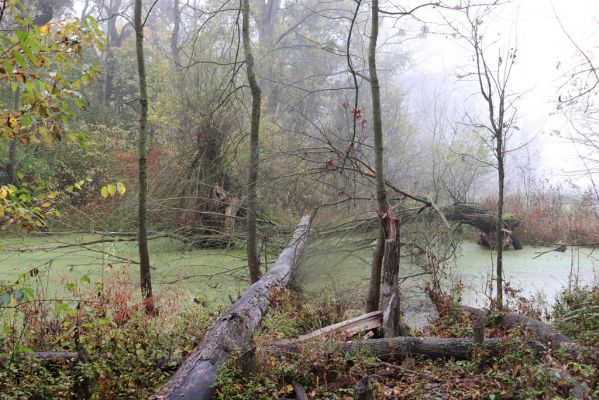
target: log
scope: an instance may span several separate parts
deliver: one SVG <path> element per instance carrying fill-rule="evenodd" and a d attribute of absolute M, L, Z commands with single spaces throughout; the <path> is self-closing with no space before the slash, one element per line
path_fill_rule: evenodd
<path fill-rule="evenodd" d="M 217 375 L 218 367 L 233 353 L 237 351 L 249 342 L 254 331 L 267 311 L 273 289 L 285 287 L 290 279 L 304 248 L 306 234 L 309 228 L 310 216 L 304 216 L 297 227 L 292 239 L 287 247 L 281 253 L 275 263 L 265 275 L 248 289 L 245 294 L 218 319 L 214 323 L 206 333 L 203 340 L 185 360 L 181 366 L 160 391 L 150 398 L 155 399 L 191 399 L 195 400 L 210 399 L 214 392 L 213 385 Z"/>
<path fill-rule="evenodd" d="M 481 348 L 490 355 L 499 354 L 507 342 L 500 338 L 486 338 L 481 345 L 469 338 L 411 337 L 401 336 L 392 338 L 371 339 L 345 343 L 341 342 L 324 342 L 324 353 L 339 353 L 345 355 L 362 354 L 366 353 L 382 360 L 397 359 L 402 359 L 408 356 L 421 355 L 433 358 L 450 358 L 462 360 L 471 360 L 476 350 Z M 283 345 L 279 344 L 270 345 L 270 349 L 275 352 L 296 354 L 302 352 L 302 347 L 297 343 L 288 343 Z M 525 343 L 535 350 L 542 352 L 547 348 L 535 340 L 526 340 Z"/>
<path fill-rule="evenodd" d="M 304 341 L 327 334 L 341 332 L 351 335 L 362 331 L 374 329 L 380 327 L 382 324 L 382 311 L 374 311 L 363 315 L 321 328 L 312 332 L 298 336 L 298 338 L 291 341 Z"/>
<path fill-rule="evenodd" d="M 562 348 L 573 358 L 577 358 L 581 356 L 584 361 L 588 363 L 599 363 L 599 349 L 593 347 L 581 346 L 577 344 L 570 338 L 539 320 L 520 314 L 508 312 L 504 312 L 499 317 L 497 321 L 500 325 L 507 329 L 519 328 L 524 330 L 536 337 L 544 344 L 555 350 Z M 459 308 L 461 311 L 468 312 L 480 318 L 484 319 L 490 316 L 490 311 L 460 304 Z M 426 291 L 438 312 L 442 311 L 444 306 L 442 296 L 429 289 Z"/>
<path fill-rule="evenodd" d="M 549 325 L 531 317 L 517 313 L 505 312 L 498 318 L 498 323 L 506 329 L 520 328 L 528 332 L 537 338 L 543 343 L 555 350 L 561 348 L 574 358 L 582 357 L 585 362 L 594 363 L 599 362 L 599 349 L 593 347 L 581 346 L 576 343 L 570 338 Z M 489 311 L 472 307 L 460 305 L 460 310 L 469 312 L 481 318 L 485 318 L 489 315 Z"/>
<path fill-rule="evenodd" d="M 497 224 L 497 212 L 478 205 L 472 204 L 456 204 L 452 206 L 444 208 L 443 211 L 448 221 L 458 222 L 472 226 L 482 232 L 481 239 L 481 245 L 494 247 L 493 239 Z M 520 226 L 521 220 L 517 215 L 510 213 L 504 213 L 502 218 L 505 231 L 504 236 L 506 240 L 505 245 L 513 245 L 514 249 L 522 249 L 522 244 L 515 234 L 516 229 Z"/>

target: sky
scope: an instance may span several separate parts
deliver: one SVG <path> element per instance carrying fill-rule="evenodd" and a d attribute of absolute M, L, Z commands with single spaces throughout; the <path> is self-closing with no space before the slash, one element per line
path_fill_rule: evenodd
<path fill-rule="evenodd" d="M 514 0 L 499 9 L 497 15 L 484 21 L 485 40 L 491 44 L 489 54 L 497 54 L 498 49 L 516 45 L 518 54 L 510 86 L 513 91 L 520 94 L 521 98 L 517 103 L 519 119 L 518 124 L 522 138 L 534 138 L 530 148 L 538 164 L 539 172 L 558 182 L 571 177 L 569 171 L 582 168 L 574 145 L 563 139 L 551 134 L 555 129 L 567 133 L 568 126 L 556 110 L 558 95 L 565 91 L 559 87 L 564 84 L 566 75 L 581 61 L 573 45 L 564 30 L 585 50 L 591 50 L 599 44 L 599 0 Z M 420 106 L 423 113 L 432 98 L 443 97 L 446 101 L 462 105 L 481 100 L 473 83 L 457 79 L 457 73 L 472 65 L 472 50 L 461 41 L 435 33 L 435 22 L 442 22 L 439 11 L 430 9 L 418 15 L 425 21 L 430 21 L 431 34 L 420 40 L 410 42 L 412 49 L 412 63 L 399 79 L 408 88 L 416 109 Z M 455 12 L 442 12 L 448 19 L 456 20 Z M 574 181 L 580 185 L 586 185 L 586 179 L 580 178 Z"/>

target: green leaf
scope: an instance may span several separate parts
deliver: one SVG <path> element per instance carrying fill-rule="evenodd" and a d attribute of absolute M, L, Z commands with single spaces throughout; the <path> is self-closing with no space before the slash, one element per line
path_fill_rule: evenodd
<path fill-rule="evenodd" d="M 15 59 L 21 66 L 21 67 L 25 68 L 27 64 L 26 63 L 24 57 L 17 51 L 13 49 L 11 52 L 11 54 Z"/>

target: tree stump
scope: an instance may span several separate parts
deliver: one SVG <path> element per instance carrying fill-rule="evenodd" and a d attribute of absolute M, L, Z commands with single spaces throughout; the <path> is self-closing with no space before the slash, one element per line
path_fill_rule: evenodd
<path fill-rule="evenodd" d="M 369 381 L 368 376 L 364 376 L 363 378 L 359 380 L 354 389 L 353 400 L 373 400 L 373 388 Z"/>

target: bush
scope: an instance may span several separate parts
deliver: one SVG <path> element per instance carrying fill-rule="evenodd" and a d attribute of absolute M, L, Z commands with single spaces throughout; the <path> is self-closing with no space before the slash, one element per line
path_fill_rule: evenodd
<path fill-rule="evenodd" d="M 580 344 L 590 346 L 599 346 L 599 287 L 583 287 L 570 290 L 564 290 L 557 298 L 553 314 L 555 320 L 554 324 L 556 328 L 562 331 Z"/>
<path fill-rule="evenodd" d="M 136 302 L 131 293 L 131 281 L 125 270 L 102 284 L 94 284 L 84 277 L 81 282 L 67 284 L 66 289 L 73 300 L 47 299 L 39 296 L 33 299 L 22 296 L 14 307 L 0 309 L 0 330 L 5 338 L 0 344 L 0 355 L 5 355 L 0 361 L 0 391 L 2 399 L 64 399 L 74 397 L 97 399 L 147 399 L 176 369 L 176 359 L 186 355 L 195 347 L 214 318 L 209 311 L 198 305 L 181 309 L 181 293 L 175 290 L 157 296 L 158 316 L 148 317 L 142 302 Z M 57 361 L 42 361 L 25 353 L 39 351 L 62 351 L 79 353 L 83 362 Z"/>

